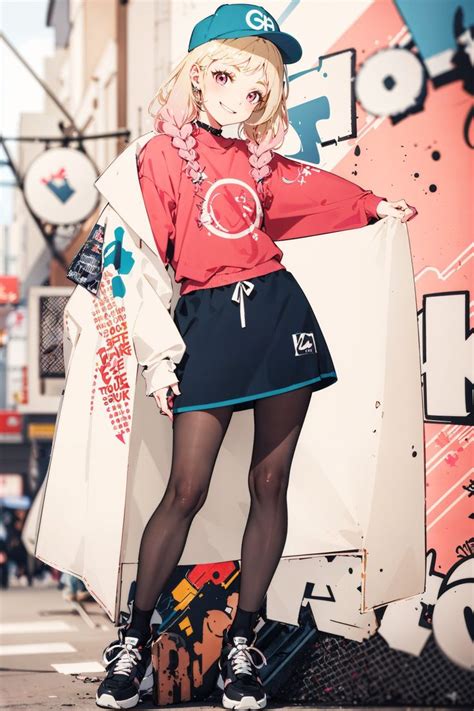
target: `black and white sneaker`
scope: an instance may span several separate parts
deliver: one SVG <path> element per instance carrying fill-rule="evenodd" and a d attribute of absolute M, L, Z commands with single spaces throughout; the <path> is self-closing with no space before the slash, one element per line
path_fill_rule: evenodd
<path fill-rule="evenodd" d="M 267 703 L 267 697 L 261 680 L 256 670 L 261 668 L 267 661 L 263 653 L 257 648 L 253 646 L 256 638 L 256 633 L 250 645 L 246 637 L 236 636 L 230 639 L 226 629 L 224 636 L 222 651 L 218 664 L 220 669 L 224 688 L 222 700 L 223 707 L 227 709 L 263 709 Z M 256 652 L 263 660 L 261 664 L 256 664 L 254 656 Z"/>
<path fill-rule="evenodd" d="M 145 676 L 149 676 L 152 672 L 151 667 L 151 637 L 145 642 L 124 626 L 118 630 L 118 639 L 113 641 L 103 651 L 103 662 L 106 668 L 107 674 L 99 686 L 96 693 L 96 704 L 101 707 L 115 709 L 129 709 L 135 707 L 140 701 L 140 687 Z"/>

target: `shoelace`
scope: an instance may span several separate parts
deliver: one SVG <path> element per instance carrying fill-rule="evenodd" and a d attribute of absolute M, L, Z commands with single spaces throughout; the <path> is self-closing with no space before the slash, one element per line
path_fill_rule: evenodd
<path fill-rule="evenodd" d="M 118 659 L 118 661 L 114 669 L 114 675 L 117 674 L 129 675 L 134 665 L 139 661 L 141 661 L 142 657 L 138 649 L 130 643 L 125 643 L 119 642 L 108 647 L 104 653 L 103 660 L 107 668 L 111 665 Z M 112 657 L 107 657 L 106 654 L 110 652 L 117 647 L 120 650 Z"/>
<path fill-rule="evenodd" d="M 228 658 L 230 661 L 232 669 L 235 674 L 242 674 L 240 673 L 251 675 L 253 666 L 259 670 L 267 661 L 265 655 L 255 646 L 240 642 L 236 642 L 234 638 L 234 645 L 229 653 Z M 250 653 L 250 650 L 257 652 L 261 657 L 263 661 L 260 665 L 256 664 Z"/>

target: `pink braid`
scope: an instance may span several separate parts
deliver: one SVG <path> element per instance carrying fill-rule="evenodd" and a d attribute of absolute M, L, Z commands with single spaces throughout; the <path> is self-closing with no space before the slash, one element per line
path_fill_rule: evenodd
<path fill-rule="evenodd" d="M 197 159 L 195 148 L 196 140 L 192 134 L 193 126 L 190 122 L 184 124 L 179 128 L 174 114 L 165 106 L 160 111 L 155 124 L 157 131 L 168 135 L 172 137 L 172 145 L 178 149 L 178 153 L 181 158 L 186 161 L 186 165 L 184 169 L 187 176 L 191 178 L 193 182 L 199 182 L 202 178 L 202 169 Z"/>
<path fill-rule="evenodd" d="M 269 164 L 273 157 L 273 149 L 281 144 L 285 134 L 284 125 L 280 125 L 276 135 L 272 136 L 270 130 L 260 143 L 252 140 L 248 141 L 249 158 L 249 162 L 252 167 L 250 173 L 256 182 L 258 192 L 265 203 L 267 196 L 270 197 L 269 192 L 264 183 L 264 179 L 269 177 L 272 171 Z"/>

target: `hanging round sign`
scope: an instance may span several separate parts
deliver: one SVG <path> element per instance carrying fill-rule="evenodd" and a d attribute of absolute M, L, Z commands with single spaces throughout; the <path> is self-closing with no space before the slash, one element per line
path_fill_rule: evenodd
<path fill-rule="evenodd" d="M 24 182 L 24 191 L 25 199 L 36 216 L 49 223 L 59 225 L 78 223 L 87 219 L 98 206 L 100 197 L 93 183 L 97 178 L 97 171 L 91 160 L 81 151 L 71 148 L 62 147 L 47 150 L 33 160 L 27 170 Z"/>

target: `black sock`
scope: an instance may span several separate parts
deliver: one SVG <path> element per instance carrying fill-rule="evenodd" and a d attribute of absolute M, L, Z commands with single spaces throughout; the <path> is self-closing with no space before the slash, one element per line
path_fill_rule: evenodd
<path fill-rule="evenodd" d="M 247 611 L 238 606 L 234 619 L 229 629 L 228 634 L 229 638 L 232 638 L 236 636 L 242 636 L 246 637 L 248 641 L 252 641 L 254 634 L 254 626 L 257 620 L 259 611 Z"/>
<path fill-rule="evenodd" d="M 150 626 L 150 622 L 155 608 L 148 610 L 142 610 L 135 605 L 133 605 L 131 619 L 128 625 L 128 629 L 132 629 L 140 633 L 140 636 L 148 639 L 151 633 Z"/>

